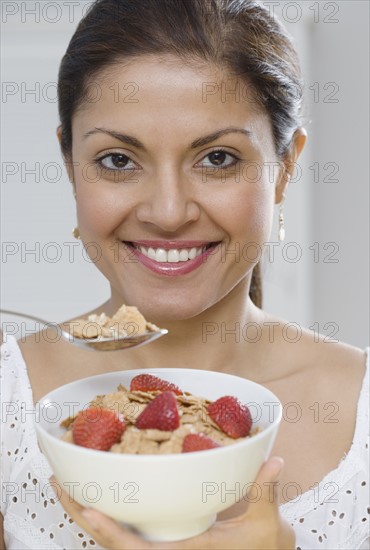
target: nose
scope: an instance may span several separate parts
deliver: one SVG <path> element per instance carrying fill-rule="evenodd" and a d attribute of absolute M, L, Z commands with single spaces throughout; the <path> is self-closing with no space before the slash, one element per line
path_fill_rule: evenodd
<path fill-rule="evenodd" d="M 184 226 L 199 219 L 200 215 L 200 207 L 193 195 L 194 190 L 191 182 L 180 174 L 174 169 L 169 169 L 156 174 L 153 178 L 151 182 L 144 186 L 143 191 L 145 195 L 137 207 L 136 212 L 137 219 L 141 222 L 153 224 L 163 231 L 170 232 L 176 232 Z"/>

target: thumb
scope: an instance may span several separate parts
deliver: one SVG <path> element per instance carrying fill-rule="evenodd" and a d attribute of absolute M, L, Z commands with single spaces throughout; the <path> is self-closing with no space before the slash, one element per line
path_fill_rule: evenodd
<path fill-rule="evenodd" d="M 256 478 L 247 495 L 248 505 L 247 515 L 261 514 L 261 508 L 263 508 L 265 515 L 269 509 L 271 513 L 275 513 L 278 509 L 278 492 L 279 480 L 285 463 L 281 457 L 276 456 L 271 458 L 262 465 Z"/>

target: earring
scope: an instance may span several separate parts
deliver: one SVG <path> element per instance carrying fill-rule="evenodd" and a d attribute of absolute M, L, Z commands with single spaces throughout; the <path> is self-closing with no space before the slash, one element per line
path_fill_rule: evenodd
<path fill-rule="evenodd" d="M 283 217 L 283 206 L 285 198 L 285 194 L 283 193 L 281 202 L 279 205 L 279 225 L 278 238 L 280 242 L 283 242 L 285 238 L 284 215 Z"/>
<path fill-rule="evenodd" d="M 78 228 L 77 226 L 73 229 L 72 233 L 75 239 L 80 239 L 80 233 Z"/>

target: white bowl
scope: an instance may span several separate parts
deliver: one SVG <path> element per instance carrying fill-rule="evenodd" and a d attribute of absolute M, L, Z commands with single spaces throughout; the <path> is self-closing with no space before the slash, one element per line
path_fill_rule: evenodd
<path fill-rule="evenodd" d="M 148 540 L 173 541 L 195 536 L 208 529 L 214 522 L 217 514 L 242 498 L 246 499 L 246 491 L 255 478 L 262 463 L 267 459 L 273 445 L 281 418 L 282 410 L 281 404 L 274 394 L 262 386 L 240 377 L 216 372 L 175 368 L 163 368 L 115 372 L 82 379 L 60 387 L 46 395 L 40 402 L 40 418 L 36 426 L 40 447 L 47 457 L 56 477 L 61 484 L 81 505 L 96 508 L 107 515 L 136 529 Z M 213 400 L 225 395 L 233 395 L 249 406 L 255 426 L 259 426 L 263 430 L 254 436 L 225 447 L 190 453 L 162 455 L 141 455 L 119 454 L 92 450 L 63 441 L 60 437 L 64 431 L 60 426 L 60 421 L 82 409 L 97 395 L 113 392 L 120 383 L 128 387 L 132 378 L 143 372 L 150 373 L 176 384 L 183 390 Z"/>

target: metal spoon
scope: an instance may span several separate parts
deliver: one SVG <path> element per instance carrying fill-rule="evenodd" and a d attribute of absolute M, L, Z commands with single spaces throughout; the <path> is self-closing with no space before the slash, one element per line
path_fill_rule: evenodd
<path fill-rule="evenodd" d="M 63 339 L 79 347 L 91 350 L 100 351 L 114 351 L 136 347 L 147 344 L 155 340 L 168 333 L 168 329 L 160 329 L 157 331 L 150 331 L 140 334 L 127 336 L 101 337 L 87 339 L 74 337 L 73 335 L 63 330 L 58 326 L 58 328 Z"/>
<path fill-rule="evenodd" d="M 0 310 L 2 319 L 2 323 L 10 325 L 15 323 L 4 322 L 4 316 L 19 317 L 23 319 L 35 321 L 47 328 L 53 328 L 57 331 L 58 335 L 66 341 L 81 348 L 97 351 L 116 351 L 136 347 L 147 344 L 155 340 L 168 333 L 168 329 L 149 330 L 145 333 L 127 336 L 121 336 L 89 338 L 77 338 L 70 333 L 63 330 L 59 324 L 46 321 L 37 317 L 30 315 L 8 310 Z M 35 331 L 35 333 L 43 328 L 39 326 Z M 28 335 L 32 330 L 27 329 Z"/>

